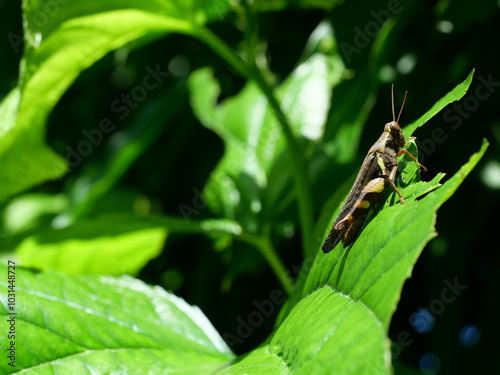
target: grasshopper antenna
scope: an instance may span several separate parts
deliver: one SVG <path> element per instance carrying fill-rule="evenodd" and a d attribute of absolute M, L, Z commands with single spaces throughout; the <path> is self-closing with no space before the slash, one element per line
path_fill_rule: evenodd
<path fill-rule="evenodd" d="M 408 91 L 405 91 L 405 93 L 402 105 L 400 109 L 400 111 L 398 115 L 397 121 L 396 121 L 399 125 L 399 120 L 403 109 L 405 104 L 406 99 Z M 393 103 L 393 117 L 394 115 L 394 101 Z"/>
<path fill-rule="evenodd" d="M 391 87 L 391 95 L 392 109 L 393 121 L 397 121 L 395 119 L 394 100 L 394 84 L 392 84 Z"/>

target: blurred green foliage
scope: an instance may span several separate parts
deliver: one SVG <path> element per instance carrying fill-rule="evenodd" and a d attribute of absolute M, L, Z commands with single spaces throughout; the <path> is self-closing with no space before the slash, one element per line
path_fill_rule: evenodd
<path fill-rule="evenodd" d="M 120 248 L 116 262 L 148 245 L 132 267 L 109 260 L 118 273 L 136 274 L 148 283 L 160 285 L 200 307 L 220 333 L 237 331 L 239 323 L 235 317 L 246 317 L 255 308 L 252 302 L 268 299 L 271 290 L 282 287 L 268 267 L 278 270 L 281 264 L 298 278 L 300 266 L 320 245 L 322 233 L 311 232 L 311 248 L 305 248 L 291 162 L 282 151 L 288 148 L 284 134 L 265 127 L 269 155 L 278 156 L 274 165 L 247 157 L 240 145 L 250 143 L 254 134 L 237 132 L 265 124 L 270 114 L 248 113 L 248 127 L 237 124 L 228 134 L 217 131 L 216 121 L 241 114 L 235 95 L 257 102 L 262 94 L 202 40 L 173 32 L 166 37 L 151 26 L 150 32 L 134 37 L 81 72 L 50 112 L 44 133 L 44 113 L 33 113 L 33 121 L 40 124 L 37 132 L 70 169 L 59 178 L 62 165 L 56 164 L 47 176 L 58 177 L 41 185 L 3 190 L 1 244 L 6 259 L 15 248 L 30 253 L 28 238 L 71 239 L 96 235 L 96 227 Z M 394 343 L 393 360 L 397 373 L 411 373 L 411 368 L 447 374 L 498 371 L 494 356 L 498 334 L 493 297 L 499 283 L 500 260 L 493 236 L 498 228 L 500 153 L 498 42 L 500 14 L 497 1 L 472 2 L 376 1 L 364 4 L 352 1 L 258 1 L 230 6 L 224 2 L 207 2 L 208 27 L 231 49 L 250 60 L 255 59 L 265 78 L 276 86 L 284 104 L 291 84 L 301 85 L 300 78 L 313 56 L 322 56 L 324 63 L 312 67 L 308 75 L 318 77 L 318 85 L 305 92 L 323 92 L 315 100 L 328 98 L 327 104 L 312 101 L 320 119 L 300 118 L 309 107 L 293 112 L 296 102 L 290 98 L 288 115 L 302 155 L 309 163 L 306 173 L 312 194 L 311 215 L 315 221 L 333 211 L 343 199 L 366 151 L 380 134 L 383 124 L 391 119 L 390 84 L 395 83 L 397 106 L 405 89 L 409 91 L 401 122 L 403 126 L 416 120 L 475 69 L 474 78 L 467 94 L 458 102 L 449 105 L 416 132 L 419 158 L 429 171 L 429 180 L 440 171 L 452 176 L 480 147 L 483 137 L 491 142 L 483 161 L 439 212 L 436 225 L 438 236 L 428 244 L 405 286 L 388 334 Z M 17 2 L 0 1 L 1 59 L 0 99 L 18 84 L 19 71 L 32 75 L 31 65 L 19 67 L 23 53 L 21 8 Z M 45 159 L 29 156 L 37 152 L 31 138 L 18 138 L 25 165 L 8 172 L 13 180 L 37 173 Z M 277 310 L 248 339 L 232 348 L 238 355 L 258 346 L 272 330 Z M 449 303 L 441 304 L 446 284 L 455 282 L 468 288 Z M 228 180 L 223 170 L 236 159 L 249 162 L 237 179 Z M 245 233 L 265 235 L 279 253 L 279 262 L 255 236 L 239 237 L 242 227 Z M 121 236 L 134 230 L 141 234 L 139 244 Z M 34 99 L 57 100 L 46 91 L 32 93 Z M 477 343 L 464 334 L 471 327 L 481 334 Z M 169 75 L 145 81 L 158 68 Z M 119 34 L 119 24 L 102 25 Z M 2 168 L 20 161 L 6 157 Z M 300 127 L 309 121 L 322 130 Z M 30 43 L 36 43 L 36 33 L 25 35 Z M 198 78 L 197 94 L 189 87 Z M 213 76 L 197 69 L 209 66 Z M 50 258 L 48 268 L 57 268 Z M 417 326 L 430 328 L 418 333 Z M 432 319 L 420 311 L 430 311 Z"/>

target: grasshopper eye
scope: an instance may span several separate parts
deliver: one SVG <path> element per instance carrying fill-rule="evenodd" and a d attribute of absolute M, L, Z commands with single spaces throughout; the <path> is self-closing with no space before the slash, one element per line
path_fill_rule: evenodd
<path fill-rule="evenodd" d="M 400 132 L 401 130 L 401 129 L 398 123 L 394 121 L 390 122 L 385 125 L 384 131 L 389 133 L 392 135 L 394 135 Z"/>
<path fill-rule="evenodd" d="M 392 135 L 392 136 L 396 141 L 396 142 L 400 147 L 404 145 L 406 143 L 401 128 L 397 122 L 393 121 L 386 124 L 385 127 L 384 131 L 385 131 Z"/>
<path fill-rule="evenodd" d="M 389 124 L 392 132 L 399 132 L 401 128 L 400 127 L 398 123 L 393 121 L 394 122 L 390 122 Z"/>

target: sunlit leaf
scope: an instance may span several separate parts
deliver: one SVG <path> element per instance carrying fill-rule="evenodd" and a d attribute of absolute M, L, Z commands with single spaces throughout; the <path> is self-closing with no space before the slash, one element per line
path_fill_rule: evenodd
<path fill-rule="evenodd" d="M 156 38 L 171 32 L 192 34 L 194 22 L 204 22 L 203 3 L 170 1 L 137 2 L 132 0 L 97 2 L 90 0 L 63 2 L 44 1 L 24 2 L 25 50 L 21 68 L 20 84 L 0 103 L 0 156 L 2 188 L 0 192 L 0 201 L 13 194 L 51 179 L 59 178 L 67 169 L 66 161 L 45 145 L 45 123 L 47 116 L 68 87 L 82 71 L 109 52 L 129 42 L 145 37 Z M 167 68 L 159 65 L 150 68 L 162 77 Z"/>
<path fill-rule="evenodd" d="M 158 287 L 150 287 L 140 281 L 127 277 L 116 278 L 91 276 L 70 277 L 56 273 L 34 274 L 16 269 L 16 302 L 15 306 L 16 334 L 16 367 L 11 367 L 5 359 L 0 362 L 0 370 L 4 375 L 22 371 L 27 374 L 41 374 L 45 373 L 74 374 L 91 371 L 98 373 L 174 373 L 178 374 L 211 373 L 234 357 L 208 320 L 198 308 L 189 305 L 182 299 L 170 294 Z M 7 294 L 3 292 L 0 296 L 0 313 L 3 319 L 7 319 Z M 3 289 L 8 290 L 7 278 L 0 282 Z M 7 276 L 7 268 L 2 265 L 0 269 Z M 1 339 L 4 348 L 6 334 Z"/>

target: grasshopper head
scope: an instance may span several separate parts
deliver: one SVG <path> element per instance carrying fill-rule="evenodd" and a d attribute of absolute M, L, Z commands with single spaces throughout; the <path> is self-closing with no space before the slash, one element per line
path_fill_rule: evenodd
<path fill-rule="evenodd" d="M 386 124 L 383 132 L 388 132 L 392 137 L 397 146 L 402 147 L 406 144 L 405 138 L 403 133 L 399 124 L 399 120 L 406 100 L 407 92 L 406 90 L 405 95 L 397 118 L 397 120 L 395 116 L 394 103 L 394 86 L 392 84 L 391 89 L 392 109 L 393 121 Z"/>
<path fill-rule="evenodd" d="M 389 133 L 395 141 L 396 143 L 399 147 L 403 147 L 406 143 L 404 135 L 398 122 L 397 121 L 394 121 L 387 123 L 384 128 L 384 131 Z"/>

